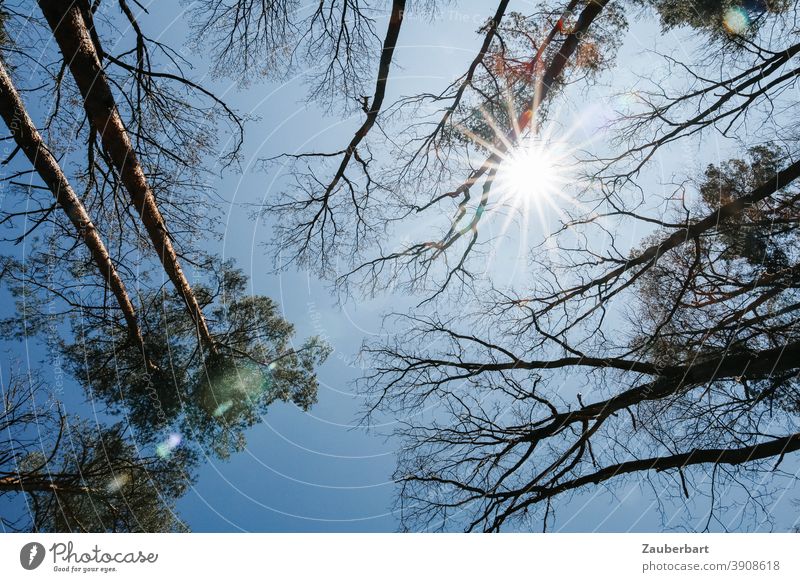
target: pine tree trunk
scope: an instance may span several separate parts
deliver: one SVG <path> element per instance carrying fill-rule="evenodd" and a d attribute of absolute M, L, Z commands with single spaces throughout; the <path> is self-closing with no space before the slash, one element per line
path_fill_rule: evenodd
<path fill-rule="evenodd" d="M 210 351 L 215 351 L 215 346 L 203 314 L 192 288 L 182 269 L 165 224 L 143 170 L 132 146 L 130 138 L 120 116 L 112 93 L 90 35 L 79 9 L 74 3 L 57 0 L 39 0 L 40 7 L 52 30 L 66 63 L 69 67 L 84 100 L 84 105 L 91 125 L 100 136 L 103 147 L 120 175 L 123 183 L 168 276 L 186 305 L 190 315 L 195 323 L 201 340 Z"/>
<path fill-rule="evenodd" d="M 73 190 L 57 161 L 46 146 L 28 113 L 3 64 L 0 60 L 0 115 L 12 133 L 16 143 L 29 160 L 68 217 L 89 250 L 93 261 L 115 297 L 126 321 L 129 338 L 139 346 L 146 359 L 146 355 L 142 332 L 138 324 L 134 306 L 104 244 L 81 201 Z"/>
<path fill-rule="evenodd" d="M 13 476 L 15 477 L 0 477 L 0 492 L 6 491 L 25 492 L 33 492 L 73 494 L 90 494 L 95 492 L 89 487 L 77 485 L 71 481 L 60 482 L 56 479 L 43 477 L 22 476 L 24 477 Z"/>

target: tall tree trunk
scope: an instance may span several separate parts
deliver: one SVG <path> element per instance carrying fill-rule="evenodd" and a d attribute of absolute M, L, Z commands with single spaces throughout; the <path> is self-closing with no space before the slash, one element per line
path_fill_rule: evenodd
<path fill-rule="evenodd" d="M 40 476 L 26 476 L 0 477 L 0 492 L 10 492 L 12 491 L 21 492 L 66 493 L 77 494 L 90 494 L 96 492 L 88 487 L 75 484 L 72 480 L 59 481 L 57 478 L 52 478 Z"/>
<path fill-rule="evenodd" d="M 136 210 L 141 218 L 150 239 L 168 276 L 186 305 L 190 315 L 195 322 L 200 339 L 211 352 L 215 351 L 215 344 L 193 290 L 183 271 L 151 189 L 122 120 L 90 34 L 77 4 L 60 0 L 39 0 L 40 7 L 52 30 L 57 43 L 82 95 L 88 118 L 93 128 L 100 135 L 103 147 L 117 170 Z"/>
<path fill-rule="evenodd" d="M 140 347 L 149 367 L 153 367 L 147 358 L 143 337 L 133 304 L 103 242 L 82 203 L 72 188 L 57 161 L 47 147 L 29 115 L 3 64 L 0 59 L 0 114 L 11 132 L 19 148 L 26 156 L 68 217 L 89 250 L 94 263 L 114 295 L 126 321 L 129 338 Z"/>

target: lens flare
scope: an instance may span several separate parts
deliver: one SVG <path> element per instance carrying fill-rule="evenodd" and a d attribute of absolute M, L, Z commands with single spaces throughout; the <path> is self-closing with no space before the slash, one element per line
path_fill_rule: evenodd
<path fill-rule="evenodd" d="M 750 23 L 750 19 L 746 11 L 739 7 L 728 8 L 723 17 L 723 27 L 730 33 L 740 35 L 745 33 L 749 27 Z"/>
<path fill-rule="evenodd" d="M 479 131 L 465 124 L 458 127 L 462 136 L 476 146 L 474 152 L 467 152 L 463 163 L 471 168 L 480 168 L 486 161 L 486 152 L 491 154 L 487 167 L 481 169 L 480 177 L 487 169 L 493 171 L 492 177 L 479 184 L 483 196 L 468 196 L 460 203 L 451 232 L 462 233 L 468 231 L 486 227 L 488 221 L 495 222 L 491 228 L 493 237 L 501 237 L 527 248 L 529 236 L 534 236 L 550 248 L 551 240 L 548 235 L 558 220 L 558 228 L 570 221 L 570 208 L 583 208 L 578 192 L 593 187 L 579 161 L 588 144 L 602 138 L 606 125 L 619 115 L 611 105 L 595 102 L 567 112 L 557 109 L 549 112 L 547 128 L 536 117 L 537 104 L 535 100 L 520 113 L 513 97 L 508 96 L 506 119 L 499 119 L 487 109 L 479 108 L 485 127 Z M 486 265 L 500 264 L 494 259 L 510 257 L 508 253 L 497 255 L 498 245 L 494 245 Z M 538 220 L 538 227 L 532 227 L 532 220 Z M 512 224 L 517 226 L 516 233 L 510 231 Z M 631 104 L 639 96 L 631 94 Z M 486 128 L 494 135 L 488 138 Z"/>
<path fill-rule="evenodd" d="M 232 400 L 226 400 L 218 405 L 212 413 L 214 417 L 221 417 L 229 410 L 234 406 Z"/>
<path fill-rule="evenodd" d="M 270 382 L 268 376 L 261 366 L 237 361 L 228 360 L 218 362 L 206 368 L 207 374 L 200 395 L 203 408 L 212 416 L 219 419 L 229 416 L 236 416 L 246 409 L 251 408 L 261 402 L 269 389 Z"/>
<path fill-rule="evenodd" d="M 114 477 L 108 484 L 106 488 L 108 493 L 116 493 L 123 489 L 130 481 L 130 475 L 126 473 L 122 473 Z"/>
<path fill-rule="evenodd" d="M 156 446 L 156 454 L 163 459 L 168 459 L 176 448 L 181 444 L 182 440 L 181 436 L 176 433 L 172 433 L 167 437 L 168 438 Z"/>

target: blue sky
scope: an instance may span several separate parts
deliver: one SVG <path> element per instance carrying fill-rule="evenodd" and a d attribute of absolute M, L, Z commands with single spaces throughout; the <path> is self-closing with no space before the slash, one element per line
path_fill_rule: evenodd
<path fill-rule="evenodd" d="M 360 114 L 346 120 L 304 102 L 304 86 L 297 78 L 278 83 L 256 78 L 245 87 L 221 79 L 208 79 L 209 85 L 236 109 L 257 117 L 247 127 L 242 172 L 221 171 L 213 186 L 225 202 L 219 230 L 225 234 L 221 242 L 210 241 L 208 251 L 235 258 L 250 276 L 253 293 L 269 295 L 279 302 L 286 318 L 296 325 L 298 340 L 313 334 L 325 337 L 335 350 L 319 372 L 319 403 L 306 414 L 290 404 L 275 403 L 259 424 L 248 431 L 247 448 L 224 462 L 210 457 L 200 468 L 197 484 L 178 504 L 178 511 L 194 531 L 394 531 L 398 523 L 393 511 L 396 489 L 391 481 L 396 443 L 383 436 L 391 430 L 391 421 L 368 432 L 357 424 L 364 400 L 353 391 L 352 382 L 363 372 L 355 361 L 361 342 L 381 337 L 383 312 L 407 310 L 415 301 L 397 295 L 337 302 L 328 285 L 310 273 L 294 271 L 275 274 L 264 243 L 270 239 L 273 218 L 251 220 L 252 207 L 286 183 L 278 173 L 261 169 L 257 160 L 284 152 L 341 148 L 361 119 Z M 473 1 L 446 8 L 437 22 L 411 16 L 400 37 L 396 68 L 389 87 L 389 99 L 421 88 L 440 88 L 463 70 L 481 43 L 475 29 L 495 8 L 484 2 Z M 652 491 L 633 482 L 611 494 L 601 491 L 577 495 L 559 506 L 554 531 L 651 531 L 678 524 L 684 516 L 680 508 L 661 510 L 654 504 Z M 659 34 L 655 22 L 640 22 L 626 40 L 613 81 L 616 85 L 629 82 L 647 61 L 640 51 L 652 47 Z M 188 33 L 178 3 L 150 2 L 151 15 L 141 17 L 141 25 L 155 38 L 167 38 L 172 46 L 179 46 Z M 94 409 L 74 383 L 66 387 L 65 399 L 69 407 L 90 416 Z M 4 343 L 33 366 L 45 355 L 36 341 L 23 345 Z M 592 95 L 567 101 L 560 114 L 567 122 Z M 662 175 L 671 173 L 683 161 L 666 153 L 658 158 Z M 184 54 L 196 63 L 195 78 L 204 79 L 203 60 L 186 47 Z M 708 158 L 717 159 L 730 145 L 712 140 Z M 785 495 L 774 513 L 791 515 L 791 495 Z M 792 522 L 787 516 L 776 529 L 786 529 Z M 33 103 L 28 104 L 35 118 L 41 114 Z M 640 233 L 630 233 L 632 244 L 642 238 Z M 595 130 L 588 122 L 583 139 Z M 381 36 L 385 18 L 375 25 Z M 595 96 L 609 90 L 601 84 Z M 3 290 L 4 309 L 10 305 Z M 675 520 L 664 524 L 663 515 Z"/>

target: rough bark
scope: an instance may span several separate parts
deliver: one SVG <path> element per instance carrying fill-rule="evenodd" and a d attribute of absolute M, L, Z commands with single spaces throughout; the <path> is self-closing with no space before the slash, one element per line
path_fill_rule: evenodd
<path fill-rule="evenodd" d="M 767 349 L 752 354 L 731 352 L 722 354 L 690 365 L 665 368 L 663 375 L 654 381 L 626 390 L 611 398 L 584 406 L 577 410 L 553 415 L 545 426 L 531 430 L 521 440 L 532 442 L 554 435 L 569 424 L 601 418 L 605 418 L 616 412 L 643 402 L 657 400 L 675 394 L 681 390 L 722 379 L 739 378 L 749 378 L 754 379 L 767 378 L 780 372 L 797 370 L 800 359 L 800 342 L 793 342 L 782 347 Z"/>
<path fill-rule="evenodd" d="M 718 449 L 697 449 L 673 455 L 629 461 L 606 467 L 596 472 L 563 482 L 554 486 L 540 486 L 531 484 L 518 490 L 490 493 L 488 497 L 501 498 L 513 498 L 521 495 L 530 494 L 528 499 L 513 508 L 515 513 L 537 503 L 549 499 L 566 491 L 572 490 L 592 484 L 598 484 L 624 474 L 646 471 L 654 471 L 659 472 L 674 469 L 682 470 L 693 465 L 710 464 L 715 466 L 726 465 L 741 465 L 778 456 L 778 465 L 786 454 L 800 449 L 800 433 L 794 433 L 786 436 L 740 448 Z M 498 531 L 511 512 L 507 511 L 499 514 L 485 531 Z M 684 484 L 684 493 L 688 497 L 689 493 Z M 476 488 L 475 493 L 485 493 Z"/>
<path fill-rule="evenodd" d="M 72 188 L 57 161 L 47 147 L 29 115 L 3 64 L 0 60 L 0 114 L 11 132 L 17 145 L 26 156 L 52 193 L 56 201 L 68 217 L 90 252 L 93 262 L 115 297 L 125 319 L 129 338 L 139 346 L 146 359 L 146 354 L 142 332 L 139 326 L 134 306 L 102 240 L 81 201 Z"/>
<path fill-rule="evenodd" d="M 785 454 L 800 450 L 800 433 L 795 433 L 787 436 L 741 448 L 719 449 L 695 449 L 688 452 L 673 455 L 629 461 L 606 467 L 594 473 L 580 477 L 553 488 L 546 493 L 548 497 L 569 489 L 574 489 L 589 484 L 598 484 L 611 478 L 629 473 L 652 470 L 659 472 L 674 469 L 682 469 L 697 464 L 738 465 L 775 457 L 782 459 Z"/>
<path fill-rule="evenodd" d="M 0 478 L 0 491 L 31 492 L 86 494 L 94 493 L 94 490 L 88 487 L 77 485 L 72 481 L 61 482 L 57 480 L 39 477 L 21 476 L 15 476 L 13 477 L 4 477 Z"/>
<path fill-rule="evenodd" d="M 39 0 L 39 5 L 51 29 L 82 96 L 89 121 L 100 137 L 104 148 L 116 169 L 136 211 L 139 215 L 166 273 L 186 305 L 189 313 L 196 325 L 200 339 L 211 352 L 215 351 L 215 344 L 193 290 L 182 269 L 164 220 L 159 210 L 154 196 L 122 120 L 90 34 L 78 7 L 72 3 L 55 0 Z"/>

